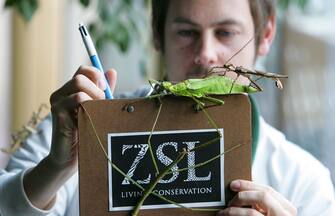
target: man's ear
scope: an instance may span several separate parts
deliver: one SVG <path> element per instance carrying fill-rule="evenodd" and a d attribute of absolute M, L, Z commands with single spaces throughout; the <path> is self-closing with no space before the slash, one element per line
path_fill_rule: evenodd
<path fill-rule="evenodd" d="M 269 52 L 270 48 L 271 45 L 274 39 L 276 32 L 276 19 L 275 15 L 271 15 L 273 16 L 270 16 L 267 22 L 265 30 L 263 36 L 260 41 L 257 54 L 261 56 L 265 55 Z"/>

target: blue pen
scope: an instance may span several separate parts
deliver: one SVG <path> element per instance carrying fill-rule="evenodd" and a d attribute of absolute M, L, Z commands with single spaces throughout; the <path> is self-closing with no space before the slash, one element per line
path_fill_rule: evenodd
<path fill-rule="evenodd" d="M 79 30 L 80 32 L 87 51 L 88 53 L 93 66 L 95 67 L 103 73 L 105 74 L 103 69 L 99 58 L 95 48 L 92 40 L 85 26 L 81 23 L 79 25 Z M 107 79 L 105 75 L 106 86 L 105 93 L 106 99 L 113 99 L 112 91 L 111 90 Z"/>

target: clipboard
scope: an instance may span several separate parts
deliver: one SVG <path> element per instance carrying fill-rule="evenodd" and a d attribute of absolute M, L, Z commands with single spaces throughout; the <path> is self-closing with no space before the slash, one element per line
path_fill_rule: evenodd
<path fill-rule="evenodd" d="M 216 145 L 208 145 L 209 149 L 204 148 L 193 154 L 188 154 L 179 165 L 178 169 L 187 166 L 188 170 L 178 173 L 171 173 L 158 184 L 156 192 L 186 206 L 194 208 L 217 208 L 222 209 L 235 194 L 229 189 L 229 184 L 232 180 L 239 179 L 251 180 L 251 108 L 249 97 L 245 94 L 233 94 L 216 97 L 225 101 L 224 105 L 218 106 L 212 106 L 205 109 L 217 126 L 214 126 L 203 111 L 195 110 L 195 103 L 191 98 L 168 96 L 160 100 L 162 107 L 152 134 L 151 145 L 158 164 L 161 168 L 168 165 L 169 159 L 171 163 L 177 152 L 184 148 L 191 148 L 205 141 L 207 136 L 218 136 L 218 129 L 223 135 Z M 89 101 L 83 103 L 78 115 L 79 139 L 79 182 L 80 216 L 90 216 L 94 215 L 105 216 L 113 215 L 117 216 L 130 215 L 133 201 L 140 198 L 141 190 L 114 169 L 109 160 L 121 167 L 123 171 L 145 188 L 155 176 L 154 168 L 148 147 L 147 140 L 151 133 L 159 108 L 158 100 L 141 98 L 137 99 L 124 99 Z M 140 215 L 216 215 L 214 211 L 192 211 L 177 207 L 152 195 L 150 195 L 140 211 Z M 212 162 L 197 168 L 193 167 L 199 163 L 228 150 L 232 150 Z M 116 181 L 119 186 L 112 186 Z M 201 155 L 208 158 L 202 160 Z M 100 145 L 97 136 L 100 140 Z"/>

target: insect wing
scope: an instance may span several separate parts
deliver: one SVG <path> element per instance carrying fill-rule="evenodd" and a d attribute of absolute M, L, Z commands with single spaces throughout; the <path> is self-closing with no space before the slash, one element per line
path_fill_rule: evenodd
<path fill-rule="evenodd" d="M 205 95 L 212 94 L 221 95 L 219 94 L 239 93 L 244 93 L 242 92 L 251 93 L 259 91 L 253 87 L 244 85 L 234 82 L 234 80 L 228 77 L 224 76 L 211 76 L 204 79 L 197 79 L 189 82 L 187 87 L 191 90 L 194 91 L 200 92 Z"/>
<path fill-rule="evenodd" d="M 164 85 L 165 88 L 169 91 L 175 95 L 180 96 L 192 97 L 192 94 L 188 91 L 186 82 L 188 80 L 186 80 L 184 81 L 183 81 L 173 85 L 173 84 L 168 85 Z M 169 83 L 170 82 L 163 82 L 165 83 Z"/>

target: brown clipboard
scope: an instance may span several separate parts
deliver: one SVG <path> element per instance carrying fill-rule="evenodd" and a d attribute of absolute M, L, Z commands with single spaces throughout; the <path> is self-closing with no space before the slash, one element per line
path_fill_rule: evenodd
<path fill-rule="evenodd" d="M 80 109 L 78 117 L 79 137 L 79 180 L 80 216 L 88 216 L 97 215 L 101 216 L 116 215 L 129 215 L 131 211 L 122 211 L 112 212 L 108 211 L 109 200 L 108 179 L 108 161 L 98 142 L 95 132 L 96 131 L 105 150 L 107 150 L 107 134 L 112 132 L 115 133 L 120 133 L 144 131 L 151 131 L 158 109 L 158 105 L 156 100 L 139 98 L 141 99 L 123 99 L 107 100 L 89 101 L 82 104 L 84 109 Z M 224 146 L 225 150 L 234 147 L 237 143 L 242 145 L 224 156 L 224 176 L 226 203 L 235 195 L 229 189 L 228 184 L 235 179 L 240 179 L 251 180 L 251 108 L 249 97 L 245 94 L 235 94 L 233 95 L 219 96 L 219 98 L 225 101 L 224 105 L 206 108 L 206 110 L 215 122 L 219 128 L 224 128 Z M 156 131 L 183 130 L 206 129 L 213 129 L 212 125 L 202 111 L 196 112 L 194 108 L 195 103 L 192 99 L 183 97 L 165 97 L 161 99 L 163 105 L 155 130 Z M 176 207 L 176 208 L 141 210 L 140 215 L 215 215 L 215 212 L 195 211 L 190 211 Z M 94 123 L 94 130 L 90 120 Z"/>

